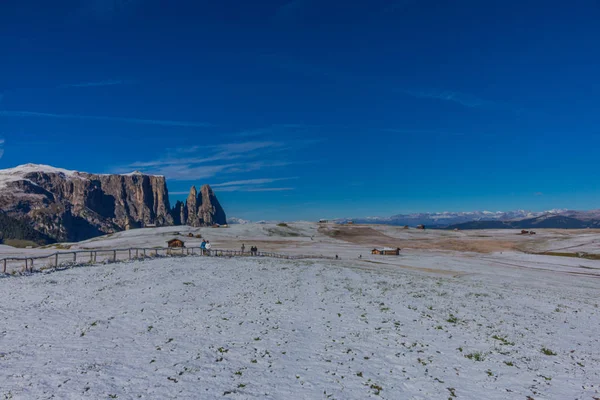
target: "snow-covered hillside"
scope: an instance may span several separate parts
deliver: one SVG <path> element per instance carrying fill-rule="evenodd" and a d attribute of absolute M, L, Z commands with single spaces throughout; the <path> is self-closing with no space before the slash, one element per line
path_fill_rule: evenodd
<path fill-rule="evenodd" d="M 599 281 L 574 278 L 558 286 L 540 272 L 535 280 L 523 279 L 510 282 L 473 277 L 427 276 L 396 269 L 360 266 L 347 263 L 285 262 L 278 260 L 231 260 L 208 258 L 168 259 L 72 269 L 56 273 L 0 279 L 0 290 L 10 302 L 0 309 L 0 398 L 21 399 L 71 398 L 232 399 L 264 398 L 275 399 L 457 399 L 590 399 L 600 396 L 600 371 L 599 338 L 595 335 L 600 319 L 597 297 Z"/>

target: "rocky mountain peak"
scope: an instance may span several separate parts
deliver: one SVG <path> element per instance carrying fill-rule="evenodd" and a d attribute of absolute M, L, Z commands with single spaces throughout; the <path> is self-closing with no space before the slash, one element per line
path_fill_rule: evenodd
<path fill-rule="evenodd" d="M 174 219 L 179 221 L 183 225 L 188 225 L 196 227 L 203 226 L 210 226 L 216 224 L 227 224 L 225 213 L 212 189 L 209 185 L 203 185 L 198 193 L 195 185 L 191 188 L 185 204 L 179 202 L 173 211 L 173 215 Z"/>

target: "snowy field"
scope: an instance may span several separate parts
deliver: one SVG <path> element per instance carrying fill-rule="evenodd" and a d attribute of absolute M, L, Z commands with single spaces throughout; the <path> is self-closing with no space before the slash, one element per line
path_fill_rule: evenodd
<path fill-rule="evenodd" d="M 0 279 L 0 293 L 4 293 L 0 316 L 0 399 L 172 399 L 241 399 L 256 398 L 279 399 L 592 399 L 600 397 L 600 311 L 598 298 L 599 278 L 493 265 L 498 274 L 456 273 L 448 266 L 445 274 L 427 273 L 393 265 L 345 260 L 337 262 L 287 261 L 263 259 L 221 259 L 196 257 L 163 259 L 69 269 L 64 271 Z M 435 268 L 445 265 L 443 257 L 434 255 L 426 262 L 414 254 L 405 257 L 405 261 Z M 474 265 L 489 262 L 475 257 L 463 257 Z"/>

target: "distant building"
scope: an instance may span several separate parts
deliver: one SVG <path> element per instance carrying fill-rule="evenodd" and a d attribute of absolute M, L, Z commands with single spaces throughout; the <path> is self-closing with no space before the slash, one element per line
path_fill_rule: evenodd
<path fill-rule="evenodd" d="M 420 229 L 425 230 L 425 226 L 421 224 L 419 225 L 417 225 L 417 229 Z"/>
<path fill-rule="evenodd" d="M 175 239 L 170 240 L 167 242 L 169 248 L 181 248 L 185 247 L 185 245 L 183 241 L 175 238 Z"/>
<path fill-rule="evenodd" d="M 399 248 L 394 249 L 392 248 L 384 247 L 386 248 L 377 248 L 373 249 L 371 253 L 374 255 L 394 255 L 398 256 L 400 253 L 401 249 Z"/>
<path fill-rule="evenodd" d="M 319 223 L 327 223 L 330 222 L 326 219 L 321 219 L 320 218 Z"/>
<path fill-rule="evenodd" d="M 409 229 L 409 227 L 410 226 L 406 225 L 402 228 L 405 229 Z"/>
<path fill-rule="evenodd" d="M 348 225 L 352 225 L 355 223 L 352 221 L 348 221 L 347 223 Z"/>

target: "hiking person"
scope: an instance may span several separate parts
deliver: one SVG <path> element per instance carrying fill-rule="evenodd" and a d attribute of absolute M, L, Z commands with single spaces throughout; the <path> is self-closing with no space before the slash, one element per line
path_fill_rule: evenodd
<path fill-rule="evenodd" d="M 212 246 L 208 240 L 207 239 L 206 244 L 205 246 L 208 253 L 210 256 L 210 251 Z"/>
<path fill-rule="evenodd" d="M 243 254 L 245 250 L 245 244 L 242 244 L 241 249 L 241 253 Z"/>
<path fill-rule="evenodd" d="M 200 246 L 202 255 L 206 254 L 205 253 L 206 247 L 206 243 L 205 239 L 202 239 L 201 245 Z"/>
<path fill-rule="evenodd" d="M 254 255 L 257 256 L 258 250 L 256 246 L 254 246 Z"/>

